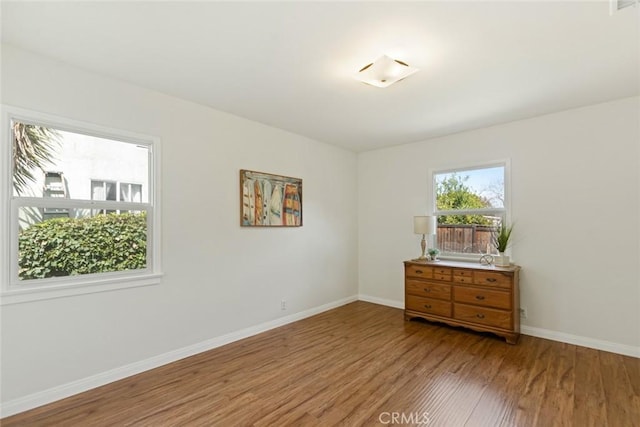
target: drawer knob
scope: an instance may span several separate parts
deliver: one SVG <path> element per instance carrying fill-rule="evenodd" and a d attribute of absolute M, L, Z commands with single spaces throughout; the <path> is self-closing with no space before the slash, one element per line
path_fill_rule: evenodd
<path fill-rule="evenodd" d="M 415 270 L 415 273 L 417 274 L 421 274 L 424 272 L 421 270 Z"/>
<path fill-rule="evenodd" d="M 480 313 L 475 315 L 477 316 L 476 317 L 480 319 L 484 319 L 485 317 L 485 315 Z"/>
<path fill-rule="evenodd" d="M 424 291 L 428 293 L 431 292 L 431 289 L 427 288 L 424 288 Z"/>
<path fill-rule="evenodd" d="M 432 308 L 432 305 L 428 304 L 429 305 L 424 305 L 425 308 L 430 309 Z"/>
<path fill-rule="evenodd" d="M 485 298 L 485 296 L 481 295 L 477 295 L 475 298 L 478 300 L 484 300 Z"/>
<path fill-rule="evenodd" d="M 497 279 L 493 278 L 487 278 L 486 281 L 491 283 L 496 282 Z"/>

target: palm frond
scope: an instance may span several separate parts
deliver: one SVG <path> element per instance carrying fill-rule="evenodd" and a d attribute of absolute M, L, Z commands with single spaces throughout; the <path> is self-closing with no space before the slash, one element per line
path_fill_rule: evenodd
<path fill-rule="evenodd" d="M 53 162 L 56 150 L 60 145 L 60 135 L 57 130 L 45 127 L 22 123 L 17 121 L 12 123 L 13 139 L 13 149 L 12 153 L 13 171 L 13 187 L 17 193 L 22 193 L 27 189 L 30 182 L 35 182 L 37 178 L 33 175 L 37 169 L 44 171 L 44 167 Z"/>

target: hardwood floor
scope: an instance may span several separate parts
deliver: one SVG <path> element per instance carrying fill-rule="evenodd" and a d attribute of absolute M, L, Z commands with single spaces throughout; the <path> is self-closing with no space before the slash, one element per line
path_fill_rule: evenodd
<path fill-rule="evenodd" d="M 286 326 L 237 342 L 2 420 L 2 427 L 19 426 L 298 426 L 422 425 L 435 426 L 600 426 L 623 427 L 640 425 L 640 359 L 524 336 L 516 347 L 499 338 L 436 324 L 404 321 L 400 310 L 359 301 Z"/>

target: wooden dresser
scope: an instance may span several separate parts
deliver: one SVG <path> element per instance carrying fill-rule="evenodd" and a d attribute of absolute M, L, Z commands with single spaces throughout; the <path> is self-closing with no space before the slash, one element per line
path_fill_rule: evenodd
<path fill-rule="evenodd" d="M 492 333 L 504 337 L 509 344 L 516 344 L 520 334 L 519 297 L 518 280 L 520 266 L 502 267 L 488 266 L 477 263 L 446 261 L 433 262 L 412 260 L 404 262 L 405 268 L 405 320 L 420 318 Z"/>

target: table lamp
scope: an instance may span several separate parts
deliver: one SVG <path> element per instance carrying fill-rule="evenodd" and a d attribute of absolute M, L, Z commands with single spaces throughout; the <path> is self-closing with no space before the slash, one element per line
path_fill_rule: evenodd
<path fill-rule="evenodd" d="M 422 260 L 426 260 L 427 258 L 425 254 L 426 248 L 426 242 L 425 235 L 432 235 L 436 233 L 436 216 L 414 216 L 414 234 L 422 234 L 421 245 L 421 249 L 422 251 L 421 256 L 417 259 Z"/>

